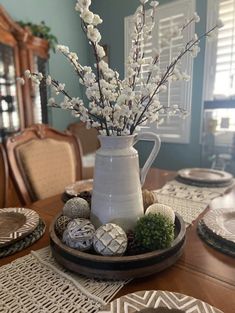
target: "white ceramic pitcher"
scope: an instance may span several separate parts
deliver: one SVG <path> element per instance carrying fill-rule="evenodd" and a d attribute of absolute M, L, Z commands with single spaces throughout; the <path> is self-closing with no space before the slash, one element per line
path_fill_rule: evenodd
<path fill-rule="evenodd" d="M 159 151 L 161 143 L 159 136 L 153 133 L 141 133 L 137 135 L 121 136 L 99 136 L 101 147 L 96 153 L 93 190 L 92 194 L 91 217 L 93 224 L 97 227 L 103 224 L 110 222 L 118 224 L 125 230 L 133 229 L 138 218 L 144 214 L 141 185 L 143 185 L 148 171 Z M 154 141 L 154 146 L 146 162 L 140 172 L 138 153 L 132 146 L 140 140 Z"/>

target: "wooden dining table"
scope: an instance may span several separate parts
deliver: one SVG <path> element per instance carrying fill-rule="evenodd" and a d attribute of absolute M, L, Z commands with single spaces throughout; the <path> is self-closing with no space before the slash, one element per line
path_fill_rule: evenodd
<path fill-rule="evenodd" d="M 202 241 L 197 234 L 197 225 L 198 221 L 205 212 L 203 212 L 193 224 L 187 228 L 186 239 L 186 245 L 183 254 L 177 262 L 172 266 L 163 271 L 144 278 L 134 279 L 121 289 L 116 296 L 116 298 L 129 293 L 142 290 L 166 290 L 180 293 L 197 298 L 214 306 L 226 313 L 235 313 L 235 259 L 215 250 Z M 37 250 L 49 245 L 49 235 L 48 228 L 54 217 L 62 210 L 63 204 L 60 194 L 47 199 L 41 200 L 34 203 L 28 206 L 38 212 L 47 225 L 46 231 L 42 238 L 31 246 L 13 255 L 0 259 L 0 266 L 7 264 L 14 260 L 27 254 L 32 250 Z M 168 181 L 174 178 L 177 173 L 168 171 L 156 169 L 151 169 L 147 177 L 144 187 L 150 190 L 160 188 Z M 230 208 L 235 206 L 235 188 L 232 188 L 227 194 L 213 200 L 206 211 L 217 208 Z"/>

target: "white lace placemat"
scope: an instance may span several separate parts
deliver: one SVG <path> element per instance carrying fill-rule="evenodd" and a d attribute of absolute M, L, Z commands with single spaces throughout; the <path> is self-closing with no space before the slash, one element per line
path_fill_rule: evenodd
<path fill-rule="evenodd" d="M 92 313 L 99 311 L 100 307 L 109 302 L 113 297 L 128 281 L 105 281 L 88 278 L 68 271 L 56 263 L 50 252 L 50 248 L 48 247 L 37 251 L 16 260 L 9 264 L 0 267 L 0 312 L 3 313 Z"/>
<path fill-rule="evenodd" d="M 173 180 L 165 184 L 164 187 L 160 189 L 155 191 L 156 196 L 159 203 L 171 206 L 174 210 L 182 216 L 184 220 L 188 225 L 192 224 L 195 219 L 204 211 L 211 201 L 211 200 L 224 194 L 228 189 L 232 187 L 232 183 L 230 186 L 217 188 L 217 187 L 210 188 L 206 187 L 197 187 L 181 183 L 175 180 Z"/>

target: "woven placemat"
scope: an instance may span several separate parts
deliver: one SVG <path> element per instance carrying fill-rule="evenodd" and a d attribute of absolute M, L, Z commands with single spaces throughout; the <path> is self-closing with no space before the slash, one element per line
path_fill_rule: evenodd
<path fill-rule="evenodd" d="M 42 219 L 40 219 L 39 222 L 38 226 L 36 228 L 33 232 L 22 239 L 16 242 L 11 245 L 0 249 L 0 258 L 5 257 L 20 251 L 25 248 L 31 245 L 39 239 L 41 238 L 45 231 L 46 227 L 46 225 Z"/>
<path fill-rule="evenodd" d="M 97 313 L 101 307 L 110 302 L 113 297 L 128 281 L 103 280 L 86 277 L 67 270 L 56 262 L 51 253 L 50 246 L 33 252 L 23 257 L 18 258 L 11 263 L 4 265 L 0 267 L 0 312 L 3 313 Z"/>
<path fill-rule="evenodd" d="M 219 236 L 214 233 L 207 227 L 203 221 L 204 220 L 200 220 L 198 224 L 197 229 L 199 235 L 202 240 L 209 245 L 219 251 L 230 256 L 235 257 L 235 244 Z"/>

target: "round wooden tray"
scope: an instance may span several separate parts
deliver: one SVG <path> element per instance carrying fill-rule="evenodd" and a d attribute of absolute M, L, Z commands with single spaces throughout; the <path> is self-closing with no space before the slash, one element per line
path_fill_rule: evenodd
<path fill-rule="evenodd" d="M 90 253 L 82 252 L 71 248 L 62 243 L 55 233 L 54 228 L 55 222 L 60 215 L 55 217 L 55 218 L 50 226 L 50 242 L 52 253 L 58 263 L 59 263 L 69 270 L 94 278 L 109 279 L 127 279 L 147 276 L 157 272 L 159 272 L 174 264 L 180 257 L 183 251 L 185 243 L 185 234 L 186 230 L 184 220 L 176 213 L 175 228 L 175 238 L 171 247 L 163 250 L 158 250 L 133 256 L 121 256 L 115 257 L 95 255 Z"/>

